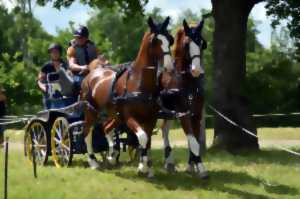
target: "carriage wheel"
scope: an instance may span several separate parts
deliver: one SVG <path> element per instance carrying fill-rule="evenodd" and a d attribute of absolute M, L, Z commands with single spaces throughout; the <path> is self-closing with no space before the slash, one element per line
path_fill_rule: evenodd
<path fill-rule="evenodd" d="M 39 165 L 44 165 L 47 163 L 48 157 L 48 146 L 47 133 L 45 128 L 43 124 L 39 121 L 33 121 L 28 127 L 25 133 L 24 142 L 25 155 L 27 156 L 30 162 L 32 162 L 32 143 L 33 143 L 35 147 L 35 151 L 36 163 Z M 31 137 L 32 134 L 32 139 Z"/>
<path fill-rule="evenodd" d="M 69 129 L 69 124 L 67 120 L 63 117 L 58 117 L 54 122 L 51 131 L 51 146 L 52 156 L 55 164 L 57 168 L 68 166 L 71 164 L 72 159 L 71 140 L 71 135 Z"/>

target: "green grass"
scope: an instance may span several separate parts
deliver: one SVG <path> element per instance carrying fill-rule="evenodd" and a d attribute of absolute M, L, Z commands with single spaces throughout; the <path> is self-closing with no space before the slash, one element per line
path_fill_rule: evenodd
<path fill-rule="evenodd" d="M 258 136 L 260 140 L 300 140 L 300 128 L 258 128 Z M 23 130 L 6 130 L 6 135 L 13 141 L 23 142 Z M 170 135 L 170 139 L 173 140 L 185 140 L 186 138 L 184 133 L 182 129 L 172 129 Z M 207 135 L 207 139 L 210 143 L 213 138 L 213 129 L 207 129 L 206 131 Z M 153 136 L 153 140 L 161 140 L 161 132 L 157 133 L 159 134 Z"/>
<path fill-rule="evenodd" d="M 32 167 L 25 158 L 22 151 L 15 149 L 10 150 L 9 169 L 9 198 L 14 199 L 64 199 L 68 199 L 121 198 L 146 199 L 159 198 L 182 199 L 186 198 L 191 199 L 197 198 L 204 199 L 208 198 L 216 199 L 220 198 L 229 199 L 263 199 L 272 198 L 276 199 L 287 198 L 300 199 L 300 158 L 290 155 L 285 152 L 269 149 L 263 149 L 262 151 L 246 153 L 241 155 L 233 155 L 223 151 L 217 151 L 209 150 L 203 159 L 210 173 L 210 179 L 207 181 L 200 180 L 185 173 L 184 170 L 187 158 L 187 151 L 183 148 L 175 148 L 174 153 L 178 168 L 178 172 L 172 175 L 165 172 L 163 168 L 162 153 L 160 149 L 153 150 L 152 154 L 154 162 L 155 177 L 152 181 L 138 176 L 136 172 L 136 165 L 123 164 L 120 168 L 108 169 L 103 169 L 100 171 L 93 171 L 87 168 L 84 156 L 76 155 L 73 168 L 58 169 L 54 167 L 52 161 L 47 167 L 38 167 L 38 179 L 33 179 Z M 290 139 L 294 139 L 299 138 L 297 134 L 298 129 L 283 129 L 259 129 L 259 136 L 265 139 L 282 139 L 282 132 L 285 140 L 290 134 Z M 0 198 L 2 197 L 3 189 L 3 150 L 0 148 Z M 11 131 L 7 133 L 13 142 L 22 140 L 22 132 L 15 134 Z M 172 139 L 183 139 L 184 137 L 180 130 L 177 130 L 172 133 Z M 123 154 L 123 162 L 127 161 L 127 154 Z M 293 149 L 300 151 L 300 146 Z M 208 134 L 212 134 L 210 129 Z"/>

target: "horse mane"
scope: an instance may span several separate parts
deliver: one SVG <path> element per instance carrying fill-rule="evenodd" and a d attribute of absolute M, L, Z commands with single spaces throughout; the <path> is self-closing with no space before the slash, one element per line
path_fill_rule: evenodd
<path fill-rule="evenodd" d="M 145 55 L 147 55 L 148 48 L 150 44 L 149 42 L 150 40 L 151 32 L 146 32 L 143 37 L 142 42 L 140 46 L 139 51 L 134 63 L 133 68 L 144 67 L 144 63 L 141 62 L 145 62 L 147 58 L 145 58 Z"/>
<path fill-rule="evenodd" d="M 185 33 L 183 29 L 181 27 L 177 32 L 175 38 L 175 40 L 173 50 L 173 55 L 175 58 L 175 62 L 178 62 L 180 59 L 181 64 L 178 65 L 182 65 L 183 59 L 183 42 L 185 41 L 183 41 L 185 37 Z M 176 64 L 175 66 L 177 69 L 178 64 Z M 180 70 L 179 67 L 178 69 Z"/>
<path fill-rule="evenodd" d="M 179 56 L 182 51 L 182 45 L 185 34 L 184 30 L 181 28 L 177 31 L 176 35 L 173 49 L 173 53 L 174 57 Z"/>

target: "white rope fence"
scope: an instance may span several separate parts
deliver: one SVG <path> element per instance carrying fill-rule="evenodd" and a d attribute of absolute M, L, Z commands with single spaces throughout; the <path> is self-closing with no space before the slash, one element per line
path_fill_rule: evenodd
<path fill-rule="evenodd" d="M 32 116 L 33 118 L 33 115 L 29 115 L 17 116 L 7 115 L 1 118 L 0 119 L 0 125 L 3 126 L 14 124 L 22 123 L 26 123 Z"/>
<path fill-rule="evenodd" d="M 260 138 L 257 135 L 245 128 L 241 126 L 235 122 L 230 119 L 226 116 L 213 107 L 214 106 L 208 105 L 209 108 L 216 113 L 222 118 L 234 126 L 240 129 L 244 132 L 256 138 Z M 273 146 L 279 149 L 283 150 L 289 153 L 300 157 L 300 153 L 289 149 L 285 147 L 281 146 L 274 145 L 276 146 Z"/>

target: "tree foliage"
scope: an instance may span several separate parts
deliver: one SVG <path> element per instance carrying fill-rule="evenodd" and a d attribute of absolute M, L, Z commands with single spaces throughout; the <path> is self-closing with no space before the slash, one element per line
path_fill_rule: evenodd
<path fill-rule="evenodd" d="M 0 54 L 0 83 L 6 90 L 11 111 L 16 112 L 20 112 L 27 111 L 23 108 L 36 104 L 36 105 L 41 104 L 41 96 L 36 87 L 36 76 L 40 66 L 47 61 L 47 47 L 51 41 L 52 37 L 42 29 L 41 24 L 38 20 L 34 18 L 32 14 L 22 12 L 17 7 L 10 12 L 5 7 L 0 5 L 0 22 L 1 28 L 6 31 L 1 31 L 0 36 L 1 47 Z"/>
<path fill-rule="evenodd" d="M 31 15 L 33 14 L 21 12 L 20 9 L 14 9 L 10 12 L 2 6 L 0 6 L 0 25 L 4 31 L 0 31 L 0 84 L 6 88 L 10 106 L 12 112 L 22 112 L 26 111 L 25 107 L 30 107 L 41 104 L 41 93 L 37 88 L 35 83 L 37 74 L 41 67 L 48 59 L 47 46 L 53 42 L 59 42 L 65 49 L 69 46 L 69 41 L 73 38 L 72 34 L 74 27 L 73 23 L 66 29 L 57 30 L 57 36 L 52 36 L 45 32 L 41 26 L 40 22 Z M 300 81 L 298 77 L 300 76 L 299 63 L 296 62 L 293 51 L 293 41 L 289 36 L 289 29 L 284 29 L 280 32 L 274 32 L 272 38 L 272 48 L 266 49 L 258 42 L 257 37 L 258 32 L 256 27 L 259 22 L 250 19 L 248 22 L 247 41 L 247 70 L 246 81 L 243 88 L 245 94 L 251 102 L 251 110 L 256 113 L 300 111 L 300 91 Z M 136 12 L 135 17 L 124 19 L 124 13 L 120 12 L 119 5 L 109 8 L 104 8 L 94 11 L 87 23 L 91 33 L 91 38 L 112 63 L 120 63 L 130 61 L 134 59 L 137 53 L 144 31 L 147 29 L 146 18 L 150 15 L 158 20 L 162 20 L 162 15 L 160 9 L 156 8 L 150 13 L 142 14 Z M 205 23 L 203 34 L 204 38 L 208 41 L 208 47 L 204 52 L 204 64 L 206 71 L 206 91 L 207 101 L 211 102 L 212 91 L 213 86 L 212 49 L 214 22 L 213 18 L 208 18 Z M 180 15 L 178 21 L 171 26 L 171 32 L 175 35 L 176 31 L 181 27 L 182 19 L 186 18 L 188 22 L 194 24 L 201 20 L 201 14 L 209 11 L 193 12 L 190 10 L 185 10 Z M 24 44 L 27 50 L 23 51 L 21 47 Z M 26 110 L 31 113 L 35 110 Z M 22 40 L 25 36 L 26 40 Z"/>
<path fill-rule="evenodd" d="M 147 4 L 148 0 L 112 0 L 114 1 L 110 0 L 109 1 L 105 0 L 81 0 L 80 2 L 84 4 L 87 4 L 92 7 L 96 7 L 100 9 L 106 8 L 110 8 L 114 9 L 116 6 L 120 8 L 120 12 L 125 14 L 126 16 L 131 17 L 135 15 L 137 13 L 141 14 L 144 9 L 144 6 Z M 47 3 L 52 2 L 53 7 L 60 9 L 62 7 L 69 7 L 73 2 L 74 4 L 75 0 L 36 0 L 39 5 L 45 6 Z"/>
<path fill-rule="evenodd" d="M 268 0 L 266 6 L 267 10 L 267 14 L 273 18 L 273 22 L 272 23 L 273 27 L 279 26 L 282 21 L 284 21 L 285 22 L 290 32 L 290 36 L 294 39 L 294 43 L 297 48 L 297 52 L 296 50 L 298 60 L 300 60 L 300 1 L 298 0 Z"/>

